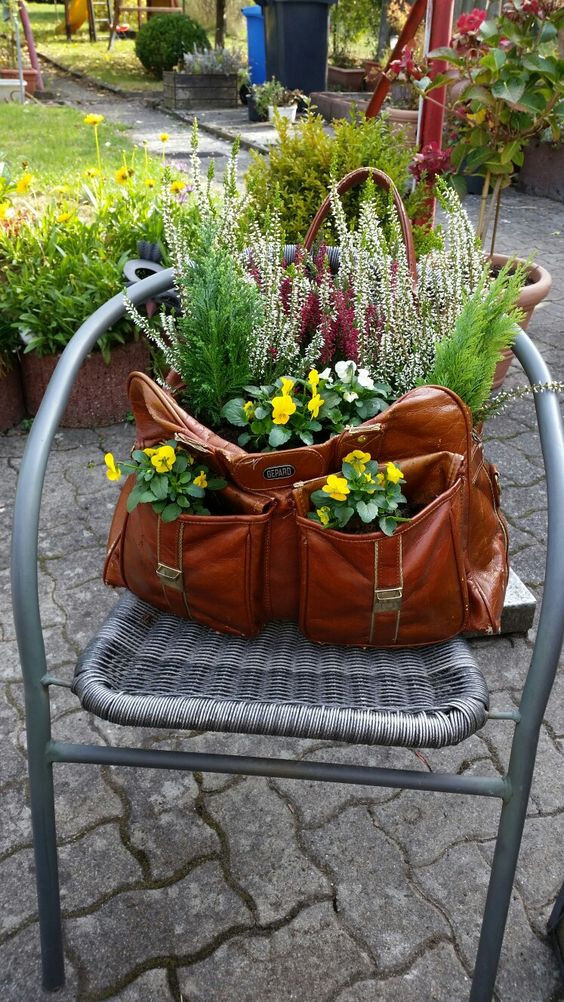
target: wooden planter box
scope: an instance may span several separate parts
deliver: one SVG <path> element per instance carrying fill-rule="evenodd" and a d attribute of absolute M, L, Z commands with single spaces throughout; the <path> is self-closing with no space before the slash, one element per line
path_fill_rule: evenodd
<path fill-rule="evenodd" d="M 356 91 L 361 89 L 363 85 L 365 73 L 364 67 L 352 67 L 348 68 L 328 65 L 328 85 L 338 87 L 346 91 Z"/>
<path fill-rule="evenodd" d="M 222 74 L 190 74 L 174 71 L 164 71 L 163 76 L 163 102 L 166 107 L 177 110 L 190 110 L 211 108 L 232 108 L 238 106 L 238 79 L 237 74 L 226 75 Z"/>

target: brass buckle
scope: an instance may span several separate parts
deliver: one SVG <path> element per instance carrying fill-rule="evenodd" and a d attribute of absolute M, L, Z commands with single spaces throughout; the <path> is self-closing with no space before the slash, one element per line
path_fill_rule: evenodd
<path fill-rule="evenodd" d="M 401 587 L 383 589 L 377 588 L 374 591 L 374 612 L 382 612 L 395 611 L 400 610 L 403 593 L 403 588 Z"/>
<path fill-rule="evenodd" d="M 171 567 L 161 563 L 157 564 L 156 574 L 160 578 L 162 583 L 168 587 L 181 591 L 183 590 L 182 577 L 182 571 L 179 569 Z"/>

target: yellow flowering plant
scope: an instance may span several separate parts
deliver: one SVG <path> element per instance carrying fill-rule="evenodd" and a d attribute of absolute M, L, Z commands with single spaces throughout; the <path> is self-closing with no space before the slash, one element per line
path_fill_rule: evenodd
<path fill-rule="evenodd" d="M 174 521 L 180 514 L 203 515 L 211 514 L 205 503 L 206 490 L 216 491 L 226 487 L 226 480 L 217 477 L 204 465 L 195 461 L 194 457 L 172 440 L 153 448 L 138 449 L 133 451 L 131 460 L 117 463 L 111 452 L 105 455 L 106 475 L 109 480 L 118 482 L 123 474 L 135 474 L 137 482 L 128 497 L 127 509 L 130 513 L 140 504 L 150 504 L 156 514 L 165 522 Z"/>
<path fill-rule="evenodd" d="M 310 501 L 315 510 L 308 512 L 308 518 L 326 528 L 351 531 L 374 531 L 376 526 L 387 535 L 392 535 L 398 523 L 410 520 L 401 514 L 406 502 L 401 487 L 405 482 L 402 471 L 393 461 L 380 465 L 368 453 L 357 449 L 344 456 L 340 474 L 330 474 L 321 488 L 312 492 Z"/>
<path fill-rule="evenodd" d="M 222 415 L 232 424 L 243 429 L 237 443 L 243 447 L 249 443 L 258 450 L 267 451 L 286 446 L 309 445 L 341 432 L 347 427 L 355 426 L 384 410 L 391 399 L 391 388 L 383 383 L 375 383 L 364 369 L 358 369 L 355 361 L 337 362 L 333 371 L 330 367 L 320 373 L 313 367 L 305 379 L 283 376 L 270 385 L 244 387 L 249 397 L 232 399 L 223 408 Z"/>

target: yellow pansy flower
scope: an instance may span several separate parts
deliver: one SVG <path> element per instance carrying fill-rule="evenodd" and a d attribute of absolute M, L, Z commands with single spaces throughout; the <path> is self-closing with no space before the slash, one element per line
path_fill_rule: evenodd
<path fill-rule="evenodd" d="M 123 185 L 127 183 L 129 179 L 134 175 L 134 170 L 124 165 L 118 169 L 115 175 L 115 179 L 118 184 Z"/>
<path fill-rule="evenodd" d="M 0 221 L 9 218 L 14 215 L 14 210 L 12 207 L 10 202 L 5 201 L 0 203 Z"/>
<path fill-rule="evenodd" d="M 357 476 L 364 472 L 366 465 L 370 460 L 371 456 L 369 453 L 358 450 L 354 450 L 344 457 L 344 461 L 352 466 Z"/>
<path fill-rule="evenodd" d="M 173 180 L 170 186 L 171 193 L 176 194 L 184 190 L 186 186 L 185 183 L 179 180 Z"/>
<path fill-rule="evenodd" d="M 273 408 L 272 419 L 274 424 L 279 425 L 283 425 L 287 423 L 290 417 L 296 410 L 296 405 L 289 395 L 284 395 L 273 398 L 271 402 Z"/>
<path fill-rule="evenodd" d="M 72 216 L 72 212 L 66 211 L 59 214 L 56 218 L 56 223 L 64 223 L 68 221 Z"/>
<path fill-rule="evenodd" d="M 385 479 L 384 474 L 380 473 L 379 472 L 376 476 L 376 480 L 379 485 L 383 484 Z"/>
<path fill-rule="evenodd" d="M 25 172 L 21 177 L 16 184 L 16 192 L 19 194 L 23 194 L 27 192 L 30 187 L 33 180 L 33 175 L 29 172 Z"/>
<path fill-rule="evenodd" d="M 157 453 L 158 452 L 158 448 L 146 448 L 142 451 L 148 456 L 151 457 Z"/>
<path fill-rule="evenodd" d="M 350 492 L 350 489 L 346 478 L 335 475 L 328 475 L 327 482 L 321 489 L 336 501 L 344 501 Z"/>
<path fill-rule="evenodd" d="M 319 381 L 320 377 L 318 371 L 315 369 L 311 369 L 308 375 L 308 381 L 312 389 L 312 393 L 315 395 Z"/>
<path fill-rule="evenodd" d="M 331 512 L 329 506 L 323 506 L 317 510 L 316 508 L 316 513 L 322 525 L 326 526 L 329 522 L 331 517 Z"/>
<path fill-rule="evenodd" d="M 247 401 L 243 406 L 243 410 L 248 420 L 252 419 L 254 415 L 255 406 L 253 401 Z"/>
<path fill-rule="evenodd" d="M 159 473 L 169 472 L 174 464 L 176 456 L 175 451 L 171 446 L 165 445 L 156 450 L 155 454 L 151 458 L 151 463 Z"/>
<path fill-rule="evenodd" d="M 207 477 L 203 470 L 193 481 L 194 485 L 205 489 L 208 485 Z"/>
<path fill-rule="evenodd" d="M 295 382 L 293 379 L 283 377 L 281 378 L 282 388 L 282 396 L 288 396 L 292 393 Z"/>
<path fill-rule="evenodd" d="M 318 417 L 320 408 L 322 407 L 325 401 L 317 392 L 311 399 L 308 403 L 307 408 L 311 412 L 311 416 L 315 419 Z"/>
<path fill-rule="evenodd" d="M 97 126 L 101 124 L 105 119 L 103 115 L 93 113 L 89 113 L 83 118 L 83 123 L 88 125 Z"/>
<path fill-rule="evenodd" d="M 148 178 L 144 180 L 144 184 L 146 187 L 151 189 L 155 187 L 156 181 L 152 178 Z"/>
<path fill-rule="evenodd" d="M 116 464 L 113 454 L 109 452 L 105 454 L 104 459 L 107 468 L 106 473 L 107 478 L 111 481 L 116 481 L 120 479 L 121 475 L 121 470 Z"/>
<path fill-rule="evenodd" d="M 403 478 L 403 472 L 392 462 L 388 462 L 386 465 L 386 474 L 387 478 L 391 483 L 396 484 Z"/>
<path fill-rule="evenodd" d="M 170 137 L 168 133 L 163 132 L 159 135 L 160 140 L 163 144 L 167 142 L 168 141 Z"/>

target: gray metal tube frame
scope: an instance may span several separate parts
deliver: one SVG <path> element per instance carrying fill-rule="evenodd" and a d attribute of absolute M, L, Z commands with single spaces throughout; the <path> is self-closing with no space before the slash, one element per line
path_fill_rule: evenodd
<path fill-rule="evenodd" d="M 456 775 L 326 763 L 62 743 L 51 740 L 49 686 L 53 682 L 47 669 L 39 606 L 37 565 L 39 515 L 44 478 L 51 445 L 80 365 L 102 333 L 124 315 L 124 296 L 121 292 L 96 311 L 80 328 L 66 348 L 50 382 L 32 428 L 21 464 L 15 507 L 12 552 L 12 588 L 15 625 L 24 682 L 32 817 L 44 987 L 54 991 L 64 983 L 64 972 L 52 772 L 53 762 L 96 763 L 281 777 L 499 797 L 503 805 L 469 1002 L 491 1002 L 530 788 L 540 728 L 556 672 L 564 631 L 564 564 L 558 551 L 564 539 L 564 439 L 557 395 L 547 390 L 534 395 L 548 488 L 548 546 L 544 595 L 533 654 L 522 694 L 507 776 L 498 778 Z M 545 363 L 527 335 L 519 333 L 514 350 L 532 383 L 550 380 Z M 170 288 L 173 276 L 170 269 L 144 279 L 128 290 L 129 298 L 137 305 Z"/>

